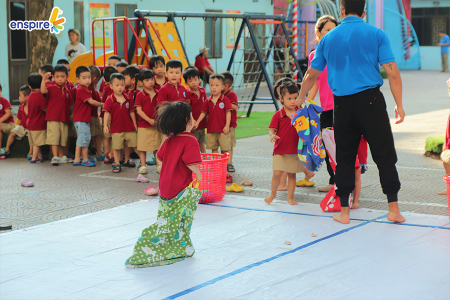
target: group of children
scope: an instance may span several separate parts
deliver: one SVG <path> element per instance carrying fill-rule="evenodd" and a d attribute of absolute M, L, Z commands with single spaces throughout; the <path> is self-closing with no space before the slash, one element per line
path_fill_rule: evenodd
<path fill-rule="evenodd" d="M 111 55 L 103 72 L 95 65 L 78 67 L 75 71 L 77 80 L 76 84 L 69 81 L 70 65 L 66 59 L 59 60 L 55 66 L 47 65 L 40 66 L 39 73 L 33 73 L 28 76 L 28 84 L 20 88 L 20 105 L 16 126 L 11 110 L 11 106 L 6 99 L 0 97 L 0 157 L 5 158 L 10 152 L 10 146 L 14 141 L 28 135 L 30 146 L 28 157 L 31 163 L 39 163 L 45 159 L 40 146 L 51 145 L 52 165 L 71 162 L 75 166 L 94 167 L 97 160 L 112 164 L 113 173 L 120 173 L 122 167 L 135 167 L 129 156 L 135 151 L 140 159 L 139 174 L 148 173 L 147 164 L 156 164 L 156 171 L 160 174 L 161 164 L 154 158 L 147 163 L 145 154 L 152 151 L 155 156 L 166 136 L 156 129 L 156 123 L 159 110 L 164 102 L 185 102 L 190 106 L 193 123 L 192 132 L 197 140 L 201 152 L 205 153 L 207 149 L 215 153 L 221 152 L 231 154 L 226 171 L 235 172 L 232 162 L 233 149 L 236 145 L 236 137 L 235 133 L 238 104 L 237 96 L 231 89 L 234 79 L 232 74 L 228 71 L 211 76 L 210 85 L 212 95 L 208 98 L 204 88 L 200 86 L 201 80 L 199 72 L 195 67 L 189 67 L 183 71 L 182 61 L 172 59 L 166 63 L 163 57 L 158 55 L 152 56 L 149 62 L 149 69 L 141 69 L 136 66 L 128 64 L 115 55 Z M 74 157 L 69 155 L 70 137 L 76 137 L 76 148 Z M 89 147 L 91 140 L 96 153 L 96 159 L 89 159 Z M 3 133 L 10 134 L 5 148 L 2 148 L 1 139 Z M 188 88 L 181 84 L 182 76 Z M 100 88 L 96 89 L 101 79 Z M 175 127 L 180 124 L 171 124 Z"/>

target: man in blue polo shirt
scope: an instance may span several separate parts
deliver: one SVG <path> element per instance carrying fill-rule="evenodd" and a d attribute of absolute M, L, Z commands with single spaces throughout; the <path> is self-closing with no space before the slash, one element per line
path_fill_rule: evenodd
<path fill-rule="evenodd" d="M 442 67 L 442 71 L 440 72 L 448 72 L 448 60 L 450 44 L 450 38 L 442 29 L 439 33 L 440 37 L 441 37 L 439 46 L 441 47 L 441 53 Z"/>
<path fill-rule="evenodd" d="M 350 222 L 349 197 L 355 187 L 355 176 L 354 167 L 361 136 L 365 137 L 370 147 L 373 159 L 377 165 L 383 192 L 387 195 L 389 208 L 388 219 L 395 222 L 405 222 L 404 218 L 400 213 L 398 206 L 398 192 L 400 188 L 400 183 L 396 167 L 397 157 L 384 97 L 380 90 L 383 80 L 379 71 L 379 63 L 383 66 L 388 76 L 391 90 L 397 105 L 395 109 L 396 124 L 403 122 L 405 115 L 402 104 L 402 82 L 387 35 L 381 30 L 365 23 L 362 19 L 365 15 L 365 0 L 342 0 L 340 9 L 343 20 L 341 24 L 323 37 L 317 48 L 310 67 L 305 76 L 297 103 L 298 106 L 305 101 L 307 94 L 313 86 L 321 72 L 327 65 L 328 75 L 328 82 L 334 96 L 334 130 L 336 145 L 336 158 L 337 162 L 335 180 L 337 188 L 336 193 L 340 198 L 342 210 L 340 214 L 332 216 L 336 221 L 347 224 Z"/>

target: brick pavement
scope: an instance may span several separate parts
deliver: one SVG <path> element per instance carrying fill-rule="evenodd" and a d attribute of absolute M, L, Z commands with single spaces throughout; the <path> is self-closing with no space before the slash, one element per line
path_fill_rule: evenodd
<path fill-rule="evenodd" d="M 118 206 L 148 198 L 142 193 L 148 185 L 134 182 L 133 178 L 137 176 L 137 170 L 125 168 L 121 174 L 113 174 L 109 165 L 99 164 L 96 168 L 76 167 L 69 165 L 51 166 L 49 162 L 42 164 L 32 165 L 24 159 L 8 159 L 0 161 L 0 225 L 12 224 L 14 230 L 63 219 Z M 403 125 L 392 125 L 399 159 L 397 164 L 402 184 L 402 189 L 399 195 L 400 206 L 403 211 L 442 215 L 448 214 L 446 196 L 437 196 L 437 192 L 445 188 L 442 178 L 444 174 L 441 161 L 423 157 L 424 140 L 428 135 L 444 134 L 450 106 L 445 86 L 446 75 L 429 71 L 407 71 L 401 73 L 404 80 L 404 104 L 407 116 Z M 243 195 L 263 198 L 268 196 L 271 179 L 271 154 L 272 148 L 267 135 L 239 140 L 235 153 L 235 164 L 237 171 L 233 176 L 238 184 L 243 176 L 254 182 L 254 186 L 245 190 Z M 361 206 L 366 208 L 387 210 L 387 204 L 380 186 L 376 167 L 369 155 L 369 171 L 362 176 Z M 325 194 L 318 193 L 316 188 L 296 188 L 295 199 L 300 202 L 319 203 Z M 322 168 L 314 178 L 317 186 L 325 185 L 328 179 L 326 169 Z M 388 111 L 392 116 L 394 104 L 387 84 L 382 89 L 387 100 Z M 151 180 L 150 184 L 156 186 L 158 178 L 154 167 L 150 167 L 147 177 Z M 36 185 L 31 188 L 22 188 L 19 183 L 28 176 Z M 278 199 L 286 199 L 288 192 L 280 192 Z M 256 110 L 268 110 L 270 105 L 260 106 Z"/>

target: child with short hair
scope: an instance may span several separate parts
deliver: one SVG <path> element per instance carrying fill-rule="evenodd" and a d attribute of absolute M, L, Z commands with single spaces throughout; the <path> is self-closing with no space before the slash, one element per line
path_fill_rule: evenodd
<path fill-rule="evenodd" d="M 150 69 L 155 73 L 155 84 L 154 88 L 158 90 L 165 84 L 168 82 L 168 78 L 165 74 L 165 60 L 163 56 L 159 55 L 154 55 L 150 58 L 149 65 Z"/>
<path fill-rule="evenodd" d="M 15 127 L 14 118 L 11 111 L 11 105 L 9 101 L 5 98 L 1 96 L 2 92 L 2 87 L 0 83 L 0 148 L 2 148 L 2 142 L 3 134 L 9 134 L 14 128 Z M 4 153 L 2 154 L 3 151 L 0 150 L 0 155 L 3 159 L 4 157 Z"/>
<path fill-rule="evenodd" d="M 0 155 L 8 155 L 10 152 L 10 147 L 16 139 L 20 141 L 23 137 L 28 135 L 27 125 L 28 115 L 28 97 L 31 92 L 31 90 L 27 84 L 19 88 L 19 101 L 21 104 L 18 110 L 17 117 L 17 124 L 14 129 L 12 129 L 8 137 L 7 143 L 5 148 L 0 149 Z M 32 156 L 32 147 L 30 143 L 30 148 L 29 153 L 26 157 L 30 160 Z"/>
<path fill-rule="evenodd" d="M 183 69 L 182 62 L 176 59 L 172 59 L 167 62 L 166 66 L 166 70 L 168 82 L 163 85 L 159 90 L 158 99 L 158 105 L 164 102 L 173 102 L 177 101 L 188 102 L 187 94 L 187 90 L 183 85 L 179 83 L 182 76 Z"/>
<path fill-rule="evenodd" d="M 152 151 L 156 159 L 156 151 L 159 150 L 161 142 L 160 135 L 156 127 L 156 110 L 158 94 L 158 91 L 154 89 L 155 79 L 155 75 L 153 71 L 148 69 L 143 69 L 140 75 L 140 79 L 143 83 L 143 90 L 137 94 L 135 104 L 136 110 L 139 117 L 138 130 L 137 150 L 140 157 L 139 174 L 146 174 L 148 170 L 146 166 L 146 151 Z M 156 161 L 158 169 L 158 161 Z"/>
<path fill-rule="evenodd" d="M 45 74 L 41 83 L 41 93 L 47 95 L 47 110 L 46 114 L 47 130 L 46 144 L 51 145 L 53 156 L 51 164 L 56 166 L 62 163 L 67 163 L 68 159 L 64 154 L 64 147 L 66 147 L 68 138 L 68 128 L 70 121 L 70 116 L 73 111 L 73 101 L 69 91 L 66 87 L 68 72 L 67 68 L 63 65 L 56 65 L 53 70 L 53 74 L 49 72 Z M 48 80 L 52 77 L 53 81 Z"/>
<path fill-rule="evenodd" d="M 199 72 L 196 67 L 192 67 L 186 69 L 183 74 L 184 79 L 189 88 L 188 98 L 190 99 L 190 103 L 192 110 L 192 114 L 195 121 L 199 118 L 202 111 L 203 105 L 207 98 L 206 92 L 204 88 L 200 86 L 201 81 Z M 206 153 L 206 136 L 205 129 L 207 126 L 207 122 L 205 118 L 192 132 L 198 140 L 201 153 Z"/>
<path fill-rule="evenodd" d="M 44 75 L 48 73 L 53 73 L 53 66 L 50 64 L 45 64 L 41 66 L 40 65 L 38 72 L 42 77 L 46 76 Z"/>
<path fill-rule="evenodd" d="M 81 66 L 76 69 L 76 75 L 78 83 L 76 95 L 74 116 L 73 120 L 77 133 L 76 152 L 73 164 L 75 166 L 95 167 L 95 162 L 89 160 L 88 149 L 91 139 L 90 126 L 92 110 L 92 106 L 100 107 L 104 104 L 93 99 L 92 93 L 89 87 L 91 84 L 91 73 L 89 68 L 85 66 Z M 83 156 L 84 161 L 80 160 Z"/>
<path fill-rule="evenodd" d="M 64 65 L 68 69 L 68 73 L 67 77 L 69 78 L 70 77 L 70 73 L 71 69 L 69 61 L 66 59 L 61 59 L 57 61 L 57 65 Z M 66 81 L 66 86 L 70 92 L 74 87 L 74 84 L 68 79 Z"/>
<path fill-rule="evenodd" d="M 99 161 L 103 161 L 105 157 L 102 151 L 103 130 L 100 121 L 98 107 L 96 106 L 92 106 L 91 117 L 90 129 L 91 133 L 91 138 L 95 147 L 97 155 L 96 160 Z M 91 73 L 91 84 L 89 88 L 92 94 L 92 99 L 98 102 L 102 102 L 99 93 L 96 88 L 99 81 L 102 76 L 100 69 L 94 65 L 87 66 Z"/>
<path fill-rule="evenodd" d="M 124 74 L 125 80 L 125 89 L 124 94 L 127 94 L 128 98 L 131 100 L 133 105 L 134 105 L 134 101 L 136 97 L 136 95 L 138 91 L 136 88 L 137 84 L 137 74 L 138 76 L 140 69 L 136 66 L 132 65 L 127 67 L 121 72 L 123 76 Z"/>
<path fill-rule="evenodd" d="M 195 125 L 200 124 L 208 114 L 207 135 L 207 142 L 206 149 L 212 150 L 212 153 L 218 153 L 218 148 L 220 147 L 222 153 L 228 153 L 231 147 L 231 136 L 230 132 L 231 112 L 233 109 L 230 100 L 221 93 L 224 87 L 224 76 L 220 74 L 215 74 L 210 76 L 210 80 L 209 83 L 212 94 L 203 104 L 202 112 Z"/>
<path fill-rule="evenodd" d="M 116 73 L 111 75 L 110 79 L 110 83 L 114 92 L 106 101 L 103 110 L 105 111 L 104 128 L 105 134 L 111 133 L 112 139 L 112 148 L 114 153 L 115 161 L 113 164 L 113 173 L 117 173 L 121 172 L 121 167 L 120 163 L 121 151 L 127 146 L 125 149 L 125 162 L 122 166 L 130 166 L 131 160 L 129 159 L 130 153 L 130 148 L 134 148 L 137 146 L 136 135 L 137 126 L 136 124 L 135 109 L 131 101 L 125 93 L 124 95 L 125 85 L 125 77 L 121 74 Z M 107 125 L 110 118 L 111 121 L 110 130 Z"/>
<path fill-rule="evenodd" d="M 272 164 L 273 173 L 271 189 L 271 195 L 264 200 L 268 205 L 275 199 L 283 172 L 287 172 L 288 176 L 288 204 L 295 205 L 299 204 L 293 199 L 296 183 L 296 173 L 304 172 L 306 181 L 313 177 L 314 173 L 305 168 L 299 159 L 298 154 L 298 145 L 299 137 L 296 129 L 292 124 L 292 116 L 297 109 L 296 104 L 296 99 L 298 98 L 299 88 L 297 85 L 288 82 L 281 85 L 280 93 L 280 97 L 283 107 L 273 115 L 269 128 L 270 141 L 275 143 L 273 153 L 273 166 Z"/>
<path fill-rule="evenodd" d="M 225 80 L 224 81 L 224 88 L 222 92 L 226 97 L 230 99 L 233 109 L 231 113 L 230 134 L 231 132 L 231 148 L 229 152 L 230 156 L 229 162 L 227 166 L 227 172 L 235 172 L 235 169 L 233 165 L 233 148 L 236 147 L 236 134 L 235 130 L 237 126 L 237 120 L 238 100 L 237 96 L 231 88 L 234 81 L 234 77 L 229 71 L 225 71 L 220 73 L 224 76 Z"/>
<path fill-rule="evenodd" d="M 129 66 L 129 64 L 127 62 L 123 61 L 119 61 L 116 65 L 115 67 L 118 69 L 118 73 L 122 73 L 125 69 L 125 68 Z"/>
<path fill-rule="evenodd" d="M 47 123 L 45 119 L 45 112 L 47 109 L 47 102 L 40 91 L 42 80 L 42 76 L 37 73 L 33 73 L 28 76 L 27 82 L 30 88 L 31 92 L 28 98 L 28 136 L 30 145 L 33 147 L 32 157 L 29 163 L 39 163 L 43 162 L 41 150 L 40 146 L 45 145 L 47 130 Z"/>
<path fill-rule="evenodd" d="M 112 55 L 108 57 L 107 64 L 105 67 L 105 69 L 103 71 L 105 72 L 106 67 L 110 66 L 115 68 L 117 64 L 118 63 L 122 60 L 121 59 L 119 56 L 115 55 Z M 105 89 L 106 85 L 105 79 L 103 78 L 102 80 L 98 91 L 101 98 L 102 100 L 103 98 L 103 90 Z M 105 100 L 107 98 L 106 96 Z"/>
<path fill-rule="evenodd" d="M 115 73 L 119 73 L 117 68 L 112 66 L 108 66 L 103 70 L 103 75 L 105 82 L 105 86 L 102 92 L 102 97 L 101 99 L 102 103 L 105 103 L 108 97 L 113 94 L 113 91 L 110 84 L 110 76 Z M 111 164 L 114 158 L 111 146 L 111 133 L 107 134 L 104 134 L 103 143 L 103 147 L 105 155 L 104 162 L 106 164 Z M 104 127 L 104 112 L 102 109 L 100 116 L 102 120 L 102 127 Z M 110 120 L 108 125 L 108 129 L 110 125 Z"/>
<path fill-rule="evenodd" d="M 199 146 L 195 137 L 191 132 L 194 122 L 189 104 L 180 102 L 166 103 L 160 108 L 157 120 L 159 131 L 164 135 L 169 136 L 163 144 L 157 153 L 157 158 L 163 166 L 159 182 L 160 194 L 158 216 L 158 222 L 143 230 L 142 236 L 136 244 L 132 256 L 125 263 L 127 268 L 139 268 L 171 264 L 185 259 L 194 255 L 195 250 L 190 239 L 190 233 L 194 214 L 197 208 L 197 204 L 201 196 L 202 192 L 194 188 L 189 188 L 194 172 L 197 182 L 202 181 L 202 175 L 198 167 L 202 161 Z"/>

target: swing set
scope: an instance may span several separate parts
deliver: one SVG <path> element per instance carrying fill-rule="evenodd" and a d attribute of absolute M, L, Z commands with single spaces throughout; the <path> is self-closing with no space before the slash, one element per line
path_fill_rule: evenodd
<path fill-rule="evenodd" d="M 284 15 L 261 15 L 247 14 L 207 13 L 135 10 L 135 18 L 118 17 L 98 19 L 94 20 L 92 33 L 93 45 L 95 50 L 95 35 L 94 24 L 101 21 L 104 29 L 105 22 L 112 21 L 113 27 L 114 51 L 107 53 L 105 47 L 105 31 L 103 31 L 103 54 L 96 59 L 94 50 L 92 54 L 92 59 L 102 70 L 106 65 L 107 58 L 113 54 L 118 54 L 117 26 L 123 26 L 124 48 L 124 59 L 130 64 L 135 64 L 140 68 L 148 68 L 150 56 L 158 54 L 163 56 L 165 60 L 178 59 L 182 61 L 184 69 L 191 65 L 186 50 L 186 21 L 191 18 L 203 18 L 206 43 L 207 20 L 211 18 L 214 22 L 218 19 L 232 19 L 235 24 L 240 21 L 240 26 L 235 38 L 235 42 L 227 69 L 235 78 L 232 90 L 237 94 L 239 103 L 238 117 L 249 117 L 255 104 L 273 104 L 276 110 L 280 109 L 278 101 L 274 96 L 273 85 L 278 78 L 287 77 L 294 77 L 293 65 L 299 73 L 297 79 L 300 83 L 302 76 L 299 65 L 294 53 Z M 184 33 L 183 41 L 174 18 L 182 18 Z M 262 84 L 267 86 L 269 94 L 264 97 L 258 95 Z M 151 22 L 152 17 L 167 17 L 167 22 Z M 128 46 L 128 30 L 132 32 L 131 40 Z"/>

